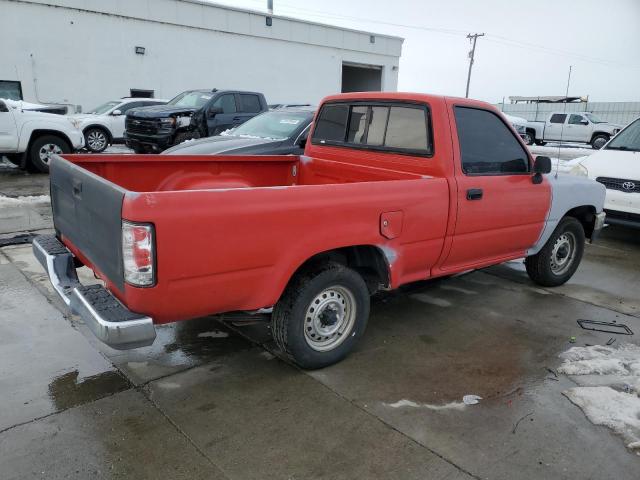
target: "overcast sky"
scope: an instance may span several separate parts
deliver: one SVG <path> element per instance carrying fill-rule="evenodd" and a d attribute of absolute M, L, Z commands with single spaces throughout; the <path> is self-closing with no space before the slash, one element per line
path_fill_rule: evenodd
<path fill-rule="evenodd" d="M 569 95 L 589 96 L 592 101 L 640 101 L 640 0 L 535 0 L 530 2 L 503 0 L 274 0 L 275 13 L 340 26 L 405 37 L 399 72 L 399 90 L 464 96 L 470 46 L 466 34 L 472 32 L 487 33 L 478 42 L 470 92 L 471 97 L 499 103 L 502 98 L 512 96 L 564 95 L 569 65 L 574 65 Z M 211 2 L 262 11 L 266 9 L 267 0 L 216 0 Z"/>

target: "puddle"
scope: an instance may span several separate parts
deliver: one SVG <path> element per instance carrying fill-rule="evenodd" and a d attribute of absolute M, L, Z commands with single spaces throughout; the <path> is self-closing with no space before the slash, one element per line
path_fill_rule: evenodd
<path fill-rule="evenodd" d="M 61 410 L 87 403 L 130 388 L 129 382 L 117 371 L 109 371 L 80 379 L 78 370 L 73 370 L 54 379 L 48 386 L 48 393 L 57 410 Z"/>

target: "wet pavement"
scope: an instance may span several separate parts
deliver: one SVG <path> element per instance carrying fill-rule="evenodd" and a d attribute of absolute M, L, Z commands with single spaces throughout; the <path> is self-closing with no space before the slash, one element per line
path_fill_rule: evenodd
<path fill-rule="evenodd" d="M 0 478 L 293 478 L 341 478 L 528 479 L 551 478 L 636 479 L 640 470 L 640 456 L 626 449 L 622 440 L 606 428 L 593 425 L 561 392 L 576 385 L 573 379 L 555 372 L 561 361 L 558 355 L 574 345 L 605 344 L 610 338 L 640 344 L 640 238 L 637 231 L 609 227 L 597 244 L 587 246 L 585 260 L 571 282 L 557 289 L 538 288 L 529 281 L 519 261 L 447 279 L 420 283 L 375 298 L 367 332 L 353 354 L 340 364 L 314 372 L 301 371 L 278 358 L 266 322 L 245 325 L 236 317 L 211 317 L 159 327 L 157 340 L 151 347 L 125 352 L 112 350 L 98 343 L 80 319 L 67 313 L 26 244 L 0 248 Z M 637 334 L 628 337 L 579 329 L 577 318 L 625 323 Z M 11 192 L 6 185 L 16 181 L 0 170 L 0 192 Z M 46 181 L 22 179 L 39 196 Z M 483 397 L 477 405 L 464 406 L 461 399 L 469 393 Z M 96 282 L 89 271 L 81 269 L 83 283 Z"/>

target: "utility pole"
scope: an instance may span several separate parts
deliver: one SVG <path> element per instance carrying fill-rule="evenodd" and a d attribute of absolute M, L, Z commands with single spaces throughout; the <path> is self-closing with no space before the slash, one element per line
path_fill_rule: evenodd
<path fill-rule="evenodd" d="M 474 58 L 477 38 L 485 35 L 485 33 L 476 33 L 474 34 L 468 34 L 467 37 L 472 44 L 472 48 L 469 54 L 469 60 L 470 58 L 469 64 L 468 75 L 466 87 L 466 92 L 465 97 L 468 98 L 469 96 L 469 90 L 470 82 L 472 67 L 474 62 Z"/>

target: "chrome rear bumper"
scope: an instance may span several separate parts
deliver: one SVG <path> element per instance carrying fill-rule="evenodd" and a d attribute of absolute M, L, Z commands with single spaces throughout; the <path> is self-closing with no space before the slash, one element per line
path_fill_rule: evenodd
<path fill-rule="evenodd" d="M 45 235 L 34 238 L 32 246 L 34 255 L 45 269 L 54 288 L 61 298 L 74 314 L 79 315 L 96 336 L 100 340 L 112 348 L 122 350 L 151 345 L 155 339 L 156 334 L 152 318 L 144 315 L 132 312 L 125 307 L 108 291 L 100 285 L 83 286 L 78 279 L 75 268 L 73 255 L 54 235 Z"/>

